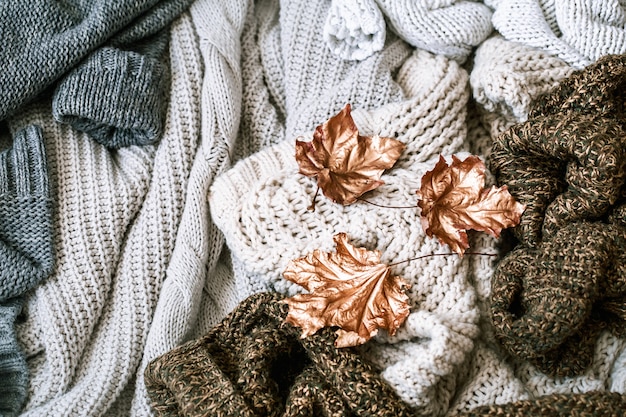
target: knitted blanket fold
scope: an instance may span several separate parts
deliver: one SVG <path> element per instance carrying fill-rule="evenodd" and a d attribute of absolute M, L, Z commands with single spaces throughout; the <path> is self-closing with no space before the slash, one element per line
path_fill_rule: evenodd
<path fill-rule="evenodd" d="M 608 56 L 569 77 L 556 88 L 533 103 L 527 122 L 518 124 L 495 139 L 490 160 L 490 166 L 499 183 L 507 185 L 512 195 L 527 206 L 520 223 L 513 231 L 521 244 L 500 262 L 493 277 L 491 314 L 498 339 L 508 351 L 519 358 L 529 360 L 548 374 L 570 376 L 581 373 L 591 362 L 593 347 L 601 330 L 607 328 L 623 336 L 624 313 L 626 294 L 624 285 L 626 266 L 626 228 L 623 219 L 626 166 L 626 132 L 624 128 L 623 88 L 626 82 L 626 56 Z"/>
<path fill-rule="evenodd" d="M 382 380 L 376 371 L 351 348 L 338 349 L 334 345 L 335 334 L 333 329 L 326 328 L 307 338 L 300 338 L 301 329 L 284 323 L 288 308 L 277 294 L 259 293 L 248 298 L 203 338 L 189 342 L 157 358 L 148 365 L 145 372 L 145 381 L 153 410 L 157 416 L 233 416 L 312 416 L 317 415 L 352 416 L 411 416 L 411 411 Z"/>

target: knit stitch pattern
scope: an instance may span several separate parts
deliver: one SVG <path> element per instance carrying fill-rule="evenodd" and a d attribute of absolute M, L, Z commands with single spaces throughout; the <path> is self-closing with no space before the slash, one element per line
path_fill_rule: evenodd
<path fill-rule="evenodd" d="M 461 0 L 427 0 L 417 1 L 395 0 L 375 0 L 388 19 L 390 25 L 400 37 L 416 48 L 423 49 L 438 55 L 442 55 L 463 64 L 474 48 L 490 35 L 493 30 L 491 22 L 492 12 L 489 8 L 480 2 Z"/>
<path fill-rule="evenodd" d="M 518 401 L 502 405 L 493 405 L 476 408 L 469 412 L 456 414 L 457 417 L 487 417 L 491 416 L 506 417 L 524 417 L 528 416 L 557 417 L 575 416 L 580 417 L 616 417 L 622 414 L 626 406 L 626 396 L 616 393 L 609 393 L 600 391 L 580 394 L 555 394 L 530 400 Z"/>
<path fill-rule="evenodd" d="M 324 26 L 325 38 L 332 52 L 345 59 L 364 59 L 382 49 L 386 34 L 385 18 L 398 36 L 414 47 L 454 59 L 461 63 L 465 61 L 474 47 L 480 44 L 493 30 L 491 23 L 491 10 L 479 2 L 461 0 L 421 1 L 412 2 L 401 0 L 351 0 L 347 1 L 333 0 L 330 12 Z"/>
<path fill-rule="evenodd" d="M 521 43 L 533 48 L 540 49 L 563 60 L 575 68 L 580 69 L 596 61 L 604 55 L 626 53 L 626 31 L 624 27 L 626 20 L 626 10 L 623 2 L 619 0 L 573 0 L 569 1 L 553 0 L 501 0 L 491 5 L 495 8 L 492 21 L 496 30 L 508 40 Z"/>
<path fill-rule="evenodd" d="M 191 0 L 119 2 L 107 3 L 95 1 L 72 1 L 60 3 L 48 0 L 27 3 L 5 2 L 0 8 L 0 17 L 4 24 L 0 36 L 0 43 L 12 46 L 0 50 L 0 58 L 5 64 L 0 79 L 0 120 L 5 119 L 59 81 L 55 88 L 54 114 L 57 120 L 74 124 L 77 129 L 91 133 L 101 143 L 113 147 L 125 146 L 130 143 L 154 143 L 162 135 L 165 113 L 168 81 L 167 64 L 161 59 L 167 55 L 163 36 L 154 36 L 159 30 L 164 29 L 190 4 Z M 137 130 L 141 130 L 144 135 L 137 135 Z"/>
<path fill-rule="evenodd" d="M 539 96 L 553 89 L 573 72 L 573 68 L 564 61 L 541 50 L 536 49 L 517 42 L 509 41 L 499 35 L 494 35 L 479 45 L 473 58 L 473 65 L 470 75 L 470 81 L 473 97 L 485 113 L 484 117 L 489 125 L 491 136 L 496 137 L 516 123 L 527 121 L 531 105 Z"/>
<path fill-rule="evenodd" d="M 625 56 L 608 56 L 570 77 L 534 103 L 527 122 L 516 125 L 496 139 L 489 162 L 499 182 L 508 185 L 512 195 L 527 206 L 520 223 L 514 231 L 521 244 L 498 265 L 492 284 L 492 313 L 498 339 L 507 350 L 519 358 L 528 360 L 547 374 L 569 376 L 579 374 L 591 363 L 593 348 L 601 330 L 606 328 L 623 337 L 624 285 L 626 230 L 623 220 L 623 190 L 626 171 L 624 154 L 623 105 L 620 94 L 625 81 Z"/>
<path fill-rule="evenodd" d="M 0 378 L 2 381 L 0 388 L 0 415 L 9 417 L 18 415 L 26 399 L 28 391 L 28 370 L 24 354 L 17 342 L 15 327 L 16 320 L 22 309 L 22 299 L 18 298 L 14 298 L 7 302 L 0 304 Z"/>
<path fill-rule="evenodd" d="M 302 290 L 280 276 L 288 262 L 315 249 L 332 250 L 332 234 L 342 231 L 347 232 L 355 245 L 381 250 L 384 263 L 447 251 L 438 241 L 427 237 L 422 229 L 418 210 L 393 210 L 360 203 L 344 207 L 319 198 L 315 212 L 307 210 L 315 191 L 315 180 L 298 174 L 293 138 L 267 148 L 241 161 L 216 179 L 210 191 L 209 200 L 212 218 L 223 233 L 232 255 L 235 279 L 240 297 L 266 291 L 293 294 Z M 393 386 L 401 398 L 425 414 L 443 413 L 452 396 L 457 367 L 473 348 L 472 340 L 477 334 L 477 312 L 473 290 L 467 281 L 468 263 L 456 257 L 434 257 L 397 266 L 397 272 L 413 285 L 410 296 L 413 312 L 395 337 L 379 336 L 377 342 L 367 346 L 363 353 L 380 368 L 384 379 Z M 361 134 L 378 134 L 397 138 L 407 144 L 405 152 L 384 177 L 385 184 L 365 198 L 383 206 L 412 205 L 411 199 L 422 175 L 433 167 L 438 156 L 460 151 L 465 133 L 465 106 L 467 102 L 467 74 L 453 61 L 418 50 L 404 63 L 396 79 L 406 95 L 405 99 L 368 111 L 356 108 L 352 113 Z M 300 132 L 304 140 L 310 139 L 310 132 Z"/>
<path fill-rule="evenodd" d="M 130 416 L 135 387 L 135 374 L 141 362 L 152 316 L 173 249 L 177 228 L 184 205 L 187 182 L 199 136 L 200 76 L 200 60 L 195 36 L 189 16 L 184 15 L 173 25 L 169 51 L 172 68 L 172 84 L 164 133 L 158 146 L 129 146 L 112 152 L 88 136 L 53 120 L 49 102 L 39 102 L 9 121 L 12 128 L 38 121 L 43 130 L 50 163 L 50 178 L 56 192 L 58 204 L 54 214 L 55 272 L 27 300 L 26 321 L 19 326 L 19 338 L 26 351 L 30 372 L 32 376 L 23 416 L 102 415 L 108 414 Z"/>
<path fill-rule="evenodd" d="M 32 125 L 24 128 L 14 134 L 12 147 L 0 153 L 0 263 L 2 267 L 0 271 L 0 378 L 3 382 L 0 391 L 0 414 L 9 416 L 18 414 L 26 399 L 28 384 L 28 371 L 23 351 L 17 341 L 15 325 L 22 309 L 23 295 L 41 282 L 52 272 L 54 264 L 52 221 L 52 202 L 48 174 L 48 167 L 41 129 L 37 126 Z"/>
<path fill-rule="evenodd" d="M 0 261 L 2 265 L 0 272 L 0 303 L 23 294 L 40 282 L 52 272 L 54 261 L 52 234 L 52 201 L 48 175 L 48 166 L 41 130 L 38 126 L 30 125 L 14 134 L 13 146 L 0 154 Z"/>
<path fill-rule="evenodd" d="M 345 1 L 333 0 L 324 27 L 324 37 L 332 52 L 344 59 L 355 60 L 362 60 L 381 50 L 386 38 L 384 17 L 374 0 L 349 0 Z"/>
<path fill-rule="evenodd" d="M 333 329 L 326 328 L 307 338 L 300 338 L 301 329 L 284 323 L 288 308 L 277 294 L 260 293 L 245 300 L 227 317 L 207 335 L 173 350 L 151 362 L 146 370 L 145 380 L 153 409 L 157 416 L 295 416 L 329 415 L 336 416 L 411 416 L 411 411 L 380 378 L 375 370 L 351 348 L 339 349 L 334 346 L 335 333 Z"/>

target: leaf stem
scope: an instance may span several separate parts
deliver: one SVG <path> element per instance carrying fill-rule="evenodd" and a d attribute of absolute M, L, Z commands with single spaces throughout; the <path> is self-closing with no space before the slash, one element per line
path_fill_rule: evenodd
<path fill-rule="evenodd" d="M 319 191 L 319 185 L 318 185 L 315 193 L 310 206 L 307 207 L 307 210 L 310 211 L 315 211 L 316 201 Z"/>
<path fill-rule="evenodd" d="M 360 197 L 356 199 L 358 200 L 378 207 L 386 208 L 401 209 L 416 208 L 417 206 L 418 205 L 410 206 L 387 206 L 378 204 L 370 201 Z"/>
<path fill-rule="evenodd" d="M 438 254 L 429 254 L 416 257 L 388 264 L 389 267 L 397 265 L 404 263 L 407 263 L 416 260 L 423 259 L 429 257 L 440 256 L 459 255 L 456 253 L 442 253 Z M 498 256 L 498 254 L 491 253 L 473 252 L 465 252 L 464 255 L 469 255 L 492 256 Z"/>

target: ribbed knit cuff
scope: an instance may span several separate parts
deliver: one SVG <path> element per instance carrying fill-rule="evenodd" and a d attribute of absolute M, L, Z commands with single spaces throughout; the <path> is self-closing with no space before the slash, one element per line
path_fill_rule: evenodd
<path fill-rule="evenodd" d="M 17 415 L 21 409 L 27 396 L 28 384 L 28 370 L 25 358 L 18 345 L 14 327 L 15 321 L 21 310 L 21 300 L 14 299 L 4 304 L 0 305 L 0 382 L 0 414 L 4 417 L 8 417 Z"/>
<path fill-rule="evenodd" d="M 53 100 L 53 115 L 57 121 L 70 124 L 77 130 L 86 132 L 98 142 L 110 148 L 118 148 L 126 146 L 151 144 L 158 140 L 163 131 L 167 106 L 168 71 L 166 67 L 159 60 L 134 52 L 108 47 L 96 51 L 81 65 L 74 70 L 60 83 L 55 92 Z"/>
<path fill-rule="evenodd" d="M 52 271 L 54 259 L 53 250 L 52 202 L 50 194 L 46 156 L 40 127 L 30 126 L 14 134 L 13 147 L 0 154 L 0 266 L 0 302 L 22 294 L 36 285 Z"/>

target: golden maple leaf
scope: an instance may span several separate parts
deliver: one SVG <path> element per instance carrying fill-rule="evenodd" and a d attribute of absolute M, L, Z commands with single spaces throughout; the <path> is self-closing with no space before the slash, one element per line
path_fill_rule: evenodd
<path fill-rule="evenodd" d="M 364 193 L 376 188 L 384 183 L 380 178 L 384 170 L 392 167 L 406 146 L 401 142 L 392 138 L 376 136 L 369 137 L 359 135 L 358 130 L 351 116 L 351 107 L 348 103 L 343 110 L 315 129 L 311 143 L 296 140 L 296 159 L 299 165 L 299 172 L 304 175 L 316 177 L 318 185 L 324 194 L 333 201 L 345 205 L 352 204 Z"/>
<path fill-rule="evenodd" d="M 337 347 L 355 346 L 364 343 L 376 334 L 379 328 L 385 328 L 392 336 L 409 314 L 408 296 L 403 292 L 410 285 L 400 277 L 391 275 L 390 267 L 380 262 L 380 252 L 355 247 L 348 242 L 347 233 L 338 233 L 334 237 L 337 251 L 333 253 L 316 250 L 303 257 L 290 261 L 284 273 L 285 278 L 304 287 L 310 293 L 297 295 L 284 300 L 289 306 L 286 322 L 302 328 L 302 338 L 316 333 L 320 328 L 335 326 L 339 327 L 335 343 Z"/>
<path fill-rule="evenodd" d="M 478 156 L 470 156 L 463 161 L 452 155 L 452 163 L 449 167 L 444 158 L 440 155 L 440 159 L 432 171 L 428 171 L 422 178 L 421 187 L 417 192 L 419 200 L 418 205 L 421 209 L 422 223 L 423 228 L 429 237 L 437 236 L 441 243 L 448 245 L 461 256 L 469 246 L 466 230 L 472 229 L 489 233 L 495 237 L 499 237 L 502 229 L 518 225 L 525 207 L 513 198 L 505 185 L 499 188 L 484 188 L 485 178 L 485 165 Z"/>

